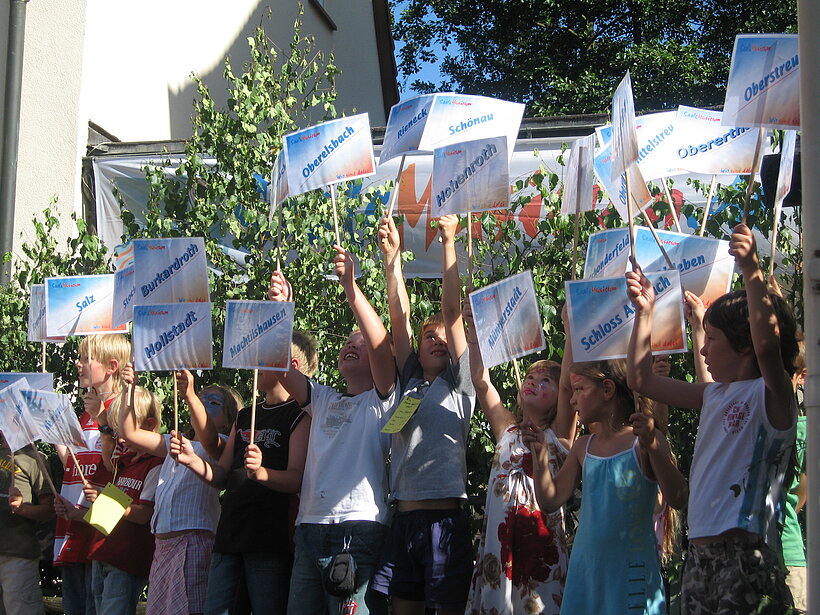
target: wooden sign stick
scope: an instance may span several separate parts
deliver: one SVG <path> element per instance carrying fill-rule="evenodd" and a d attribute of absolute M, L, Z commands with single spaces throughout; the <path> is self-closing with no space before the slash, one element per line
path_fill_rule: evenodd
<path fill-rule="evenodd" d="M 399 189 L 400 191 L 401 178 L 405 163 L 406 156 L 403 154 L 400 164 L 396 179 L 394 183 L 386 216 L 388 217 L 392 216 L 396 202 L 397 204 Z"/>
<path fill-rule="evenodd" d="M 251 419 L 249 440 L 249 444 L 255 444 L 255 431 L 256 409 L 258 379 L 259 369 L 254 369 L 253 372 L 252 397 L 251 414 Z"/>
<path fill-rule="evenodd" d="M 759 167 L 766 127 L 760 127 L 755 149 L 751 171 L 749 175 L 748 183 L 745 198 L 742 219 L 742 223 L 746 225 L 750 203 L 756 176 L 756 169 Z"/>
<path fill-rule="evenodd" d="M 711 202 L 714 196 L 716 189 L 716 182 L 717 176 L 713 174 L 706 202 L 704 208 L 703 217 L 701 225 L 699 230 L 698 235 L 702 237 L 704 235 L 705 229 L 709 214 L 711 206 Z"/>

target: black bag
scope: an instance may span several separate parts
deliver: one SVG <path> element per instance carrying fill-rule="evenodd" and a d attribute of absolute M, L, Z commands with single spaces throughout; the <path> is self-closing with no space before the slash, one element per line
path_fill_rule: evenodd
<path fill-rule="evenodd" d="M 328 593 L 337 597 L 346 597 L 351 595 L 355 592 L 356 586 L 356 565 L 352 554 L 348 551 L 350 539 L 346 537 L 343 551 L 334 556 L 326 570 L 325 583 L 325 588 Z"/>

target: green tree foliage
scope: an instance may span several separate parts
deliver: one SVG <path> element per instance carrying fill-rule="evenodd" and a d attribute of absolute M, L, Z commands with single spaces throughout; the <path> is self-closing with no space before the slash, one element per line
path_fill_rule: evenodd
<path fill-rule="evenodd" d="M 484 95 L 527 103 L 529 116 L 605 112 L 610 106 L 612 92 L 628 68 L 632 73 L 636 106 L 640 110 L 662 109 L 674 105 L 710 106 L 723 104 L 733 42 L 736 33 L 797 31 L 796 0 L 727 3 L 713 0 L 576 0 L 572 2 L 532 0 L 393 0 L 395 39 L 400 42 L 399 69 L 409 79 L 426 63 L 438 64 L 445 83 L 416 80 L 409 84 L 412 91 L 427 92 L 452 89 L 463 93 Z"/>

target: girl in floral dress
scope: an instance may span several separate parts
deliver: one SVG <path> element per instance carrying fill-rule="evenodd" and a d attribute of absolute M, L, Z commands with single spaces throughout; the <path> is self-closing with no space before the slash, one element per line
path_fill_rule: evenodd
<path fill-rule="evenodd" d="M 467 615 L 496 614 L 508 613 L 557 615 L 560 609 L 568 561 L 562 509 L 548 515 L 540 510 L 535 498 L 531 452 L 522 442 L 519 420 L 504 406 L 476 347 L 470 353 L 472 380 L 481 406 L 489 422 L 497 444 L 489 478 L 482 535 L 466 611 Z M 550 453 L 551 471 L 557 472 L 575 437 L 576 415 L 569 404 L 569 382 L 560 381 L 561 367 L 555 362 L 542 360 L 532 364 L 526 373 L 517 399 L 524 423 L 545 431 Z M 468 301 L 464 309 L 464 316 L 469 325 L 468 344 L 478 345 Z M 565 349 L 565 360 L 571 361 L 571 349 Z M 562 394 L 561 385 L 567 387 Z"/>

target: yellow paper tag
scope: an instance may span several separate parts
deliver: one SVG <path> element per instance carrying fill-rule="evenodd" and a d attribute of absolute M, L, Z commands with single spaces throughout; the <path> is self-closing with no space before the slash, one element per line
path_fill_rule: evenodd
<path fill-rule="evenodd" d="M 94 527 L 104 535 L 108 536 L 123 516 L 125 511 L 134 500 L 111 483 L 108 483 L 99 495 L 85 515 L 84 520 Z"/>
<path fill-rule="evenodd" d="M 408 394 L 400 403 L 391 417 L 381 430 L 382 433 L 399 433 L 407 423 L 417 410 L 422 400 L 420 397 L 414 397 Z"/>

